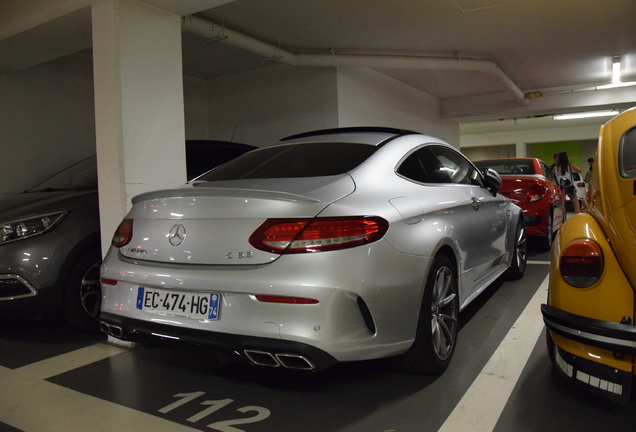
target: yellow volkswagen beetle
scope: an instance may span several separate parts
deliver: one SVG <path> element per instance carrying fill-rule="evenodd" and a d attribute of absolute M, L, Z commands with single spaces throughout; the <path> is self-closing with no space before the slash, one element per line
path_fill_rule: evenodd
<path fill-rule="evenodd" d="M 547 304 L 542 305 L 542 313 L 547 329 L 548 354 L 559 373 L 584 389 L 621 403 L 629 402 L 633 377 L 636 373 L 635 362 L 636 350 L 635 301 L 636 275 L 636 108 L 632 108 L 609 121 L 601 127 L 597 151 L 594 161 L 591 183 L 586 196 L 587 212 L 570 217 L 559 231 L 552 250 Z"/>

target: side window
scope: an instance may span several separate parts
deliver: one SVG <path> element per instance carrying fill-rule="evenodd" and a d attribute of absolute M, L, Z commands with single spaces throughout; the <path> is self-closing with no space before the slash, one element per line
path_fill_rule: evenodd
<path fill-rule="evenodd" d="M 450 148 L 441 146 L 431 146 L 431 150 L 441 164 L 443 169 L 448 175 L 452 183 L 459 184 L 475 185 L 483 187 L 482 178 L 477 169 L 460 153 Z"/>
<path fill-rule="evenodd" d="M 397 170 L 398 174 L 411 180 L 422 183 L 446 184 L 453 183 L 448 171 L 432 151 L 432 146 L 424 146 L 411 154 L 401 163 Z"/>
<path fill-rule="evenodd" d="M 545 163 L 541 162 L 540 163 L 540 164 L 543 174 L 547 179 L 556 184 L 558 184 L 557 180 L 552 171 Z"/>
<path fill-rule="evenodd" d="M 621 176 L 628 178 L 636 177 L 636 128 L 633 128 L 626 132 L 622 138 L 620 145 L 619 156 L 619 164 Z"/>

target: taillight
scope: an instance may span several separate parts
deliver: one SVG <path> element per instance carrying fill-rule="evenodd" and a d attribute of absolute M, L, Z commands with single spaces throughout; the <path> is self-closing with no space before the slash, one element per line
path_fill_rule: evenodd
<path fill-rule="evenodd" d="M 250 244 L 260 250 L 281 254 L 315 252 L 349 248 L 373 242 L 381 239 L 388 229 L 388 222 L 380 217 L 372 217 L 356 216 L 354 217 L 335 217 L 313 218 L 283 219 L 276 218 L 268 219 L 252 234 L 249 240 Z"/>
<path fill-rule="evenodd" d="M 133 232 L 133 219 L 124 219 L 120 224 L 117 229 L 112 239 L 111 244 L 115 247 L 120 248 L 126 245 L 131 241 Z"/>
<path fill-rule="evenodd" d="M 536 182 L 528 190 L 528 198 L 529 202 L 535 202 L 540 200 L 544 198 L 546 194 L 547 188 L 544 184 Z"/>
<path fill-rule="evenodd" d="M 560 271 L 564 280 L 571 285 L 578 288 L 585 288 L 590 286 L 597 282 L 602 274 L 604 265 L 602 249 L 597 243 L 589 239 L 577 239 L 568 244 L 561 253 L 560 262 Z"/>

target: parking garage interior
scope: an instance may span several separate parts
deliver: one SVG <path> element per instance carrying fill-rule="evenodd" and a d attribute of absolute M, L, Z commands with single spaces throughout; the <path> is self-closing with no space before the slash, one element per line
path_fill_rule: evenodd
<path fill-rule="evenodd" d="M 263 147 L 297 132 L 348 126 L 386 126 L 412 130 L 445 139 L 472 159 L 535 156 L 550 162 L 553 152 L 566 151 L 582 169 L 594 154 L 599 128 L 608 117 L 555 121 L 557 114 L 624 110 L 636 104 L 636 86 L 610 86 L 612 65 L 619 61 L 623 84 L 636 80 L 636 31 L 631 23 L 636 7 L 631 0 L 592 1 L 568 0 L 550 4 L 510 0 L 397 2 L 254 0 L 96 0 L 24 1 L 0 0 L 0 105 L 3 160 L 0 172 L 0 194 L 15 194 L 33 186 L 69 164 L 97 154 L 103 246 L 107 244 L 136 194 L 185 183 L 185 140 L 223 140 Z M 560 380 L 548 359 L 539 305 L 545 301 L 550 253 L 531 250 L 526 276 L 518 281 L 499 281 L 462 313 L 457 351 L 449 369 L 440 376 L 414 376 L 391 371 L 380 361 L 345 363 L 319 373 L 270 370 L 227 361 L 214 352 L 185 350 L 181 347 L 122 345 L 100 333 L 87 333 L 51 316 L 0 317 L 0 432 L 115 430 L 324 431 L 516 431 L 597 430 L 612 425 L 629 429 L 634 422 L 634 401 L 623 407 L 581 393 Z"/>

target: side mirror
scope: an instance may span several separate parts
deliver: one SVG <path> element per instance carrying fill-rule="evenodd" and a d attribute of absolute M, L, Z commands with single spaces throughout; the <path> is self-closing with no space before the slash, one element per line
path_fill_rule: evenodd
<path fill-rule="evenodd" d="M 493 196 L 496 196 L 499 189 L 501 188 L 502 182 L 500 175 L 496 171 L 491 168 L 487 168 L 483 171 L 485 183 L 486 188 L 490 191 Z"/>

